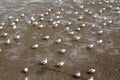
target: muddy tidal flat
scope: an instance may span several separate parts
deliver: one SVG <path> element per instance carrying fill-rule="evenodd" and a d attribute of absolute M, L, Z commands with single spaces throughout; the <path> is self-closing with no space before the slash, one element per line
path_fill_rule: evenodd
<path fill-rule="evenodd" d="M 120 0 L 0 0 L 0 80 L 120 80 Z"/>

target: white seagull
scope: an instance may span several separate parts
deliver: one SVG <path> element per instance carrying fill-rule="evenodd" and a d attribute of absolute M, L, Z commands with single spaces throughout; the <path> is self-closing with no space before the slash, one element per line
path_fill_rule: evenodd
<path fill-rule="evenodd" d="M 17 36 L 14 36 L 15 41 L 16 40 L 20 39 L 20 35 L 15 35 Z"/>
<path fill-rule="evenodd" d="M 81 75 L 81 73 L 79 72 L 75 73 L 74 72 L 73 76 L 79 78 Z"/>
<path fill-rule="evenodd" d="M 40 60 L 40 64 L 44 64 L 42 65 L 47 64 L 48 61 L 46 57 L 45 60 L 44 58 L 41 62 Z"/>
<path fill-rule="evenodd" d="M 96 72 L 97 71 L 93 68 L 90 69 L 86 72 L 90 74 L 91 74 Z"/>
<path fill-rule="evenodd" d="M 64 53 L 66 52 L 66 49 L 60 49 L 58 52 L 63 54 Z"/>
<path fill-rule="evenodd" d="M 32 49 L 36 49 L 40 46 L 38 44 L 34 44 L 32 47 Z"/>
<path fill-rule="evenodd" d="M 7 45 L 11 43 L 11 40 L 9 38 L 6 42 L 5 40 L 5 44 L 7 44 Z"/>
<path fill-rule="evenodd" d="M 92 44 L 90 44 L 85 47 L 89 49 L 90 49 L 94 47 L 94 45 Z"/>
<path fill-rule="evenodd" d="M 26 66 L 23 71 L 24 71 L 26 74 L 29 70 Z"/>
<path fill-rule="evenodd" d="M 64 64 L 64 62 L 62 61 L 58 63 L 57 64 L 58 67 L 62 67 Z"/>
<path fill-rule="evenodd" d="M 44 36 L 43 39 L 45 40 L 47 40 L 51 37 L 49 36 Z"/>
<path fill-rule="evenodd" d="M 103 41 L 104 40 L 100 40 L 96 41 L 97 44 L 101 44 Z"/>
<path fill-rule="evenodd" d="M 3 38 L 4 37 L 8 36 L 8 33 L 2 33 Z"/>
<path fill-rule="evenodd" d="M 60 38 L 56 40 L 55 39 L 55 43 L 57 43 L 57 44 L 61 43 L 62 40 Z"/>

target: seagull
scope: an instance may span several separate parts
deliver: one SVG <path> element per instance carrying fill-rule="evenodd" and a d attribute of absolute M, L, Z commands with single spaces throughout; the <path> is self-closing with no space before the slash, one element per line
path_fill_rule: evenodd
<path fill-rule="evenodd" d="M 76 33 L 73 31 L 69 31 L 68 34 L 70 35 L 74 35 Z"/>
<path fill-rule="evenodd" d="M 56 19 L 59 19 L 61 17 L 59 16 L 55 16 Z"/>
<path fill-rule="evenodd" d="M 104 40 L 100 40 L 96 41 L 97 44 L 101 44 L 103 41 Z"/>
<path fill-rule="evenodd" d="M 47 35 L 42 38 L 45 40 L 47 40 L 51 37 Z"/>
<path fill-rule="evenodd" d="M 81 16 L 77 19 L 80 20 L 84 19 L 83 18 L 83 16 Z"/>
<path fill-rule="evenodd" d="M 63 7 L 61 10 L 62 11 L 64 11 Z"/>
<path fill-rule="evenodd" d="M 82 28 L 77 28 L 76 31 L 80 31 L 81 29 Z"/>
<path fill-rule="evenodd" d="M 32 49 L 36 49 L 40 46 L 38 44 L 34 44 L 32 47 Z"/>
<path fill-rule="evenodd" d="M 107 8 L 102 8 L 103 11 L 107 10 L 105 9 Z"/>
<path fill-rule="evenodd" d="M 29 70 L 26 66 L 23 71 L 24 71 L 26 74 Z"/>
<path fill-rule="evenodd" d="M 90 69 L 86 72 L 90 74 L 91 74 L 96 72 L 97 71 L 93 68 Z"/>
<path fill-rule="evenodd" d="M 50 20 L 49 18 L 49 22 L 52 22 L 53 21 L 52 17 Z"/>
<path fill-rule="evenodd" d="M 58 27 L 58 24 L 57 23 L 52 26 L 57 27 Z"/>
<path fill-rule="evenodd" d="M 43 21 L 44 19 L 45 18 L 41 17 L 40 20 Z"/>
<path fill-rule="evenodd" d="M 73 0 L 74 4 L 76 1 L 77 0 Z"/>
<path fill-rule="evenodd" d="M 51 12 L 51 9 L 49 7 L 48 11 Z"/>
<path fill-rule="evenodd" d="M 90 26 L 94 27 L 97 25 L 93 24 Z"/>
<path fill-rule="evenodd" d="M 85 27 L 87 25 L 83 23 L 82 22 L 81 27 Z"/>
<path fill-rule="evenodd" d="M 11 40 L 9 38 L 6 42 L 5 40 L 5 44 L 8 44 L 6 45 L 10 44 Z"/>
<path fill-rule="evenodd" d="M 12 29 L 16 29 L 17 27 L 15 24 L 12 28 Z"/>
<path fill-rule="evenodd" d="M 64 62 L 62 61 L 58 63 L 57 64 L 58 67 L 62 67 L 64 64 Z"/>
<path fill-rule="evenodd" d="M 79 12 L 77 11 L 73 13 L 73 14 L 77 15 Z"/>
<path fill-rule="evenodd" d="M 17 23 L 13 22 L 9 25 L 13 26 L 16 25 L 16 24 Z"/>
<path fill-rule="evenodd" d="M 67 31 L 71 28 L 67 27 L 66 26 L 65 31 Z"/>
<path fill-rule="evenodd" d="M 90 3 L 93 4 L 95 4 L 95 2 Z"/>
<path fill-rule="evenodd" d="M 0 26 L 0 30 L 4 29 L 3 28 L 3 26 Z"/>
<path fill-rule="evenodd" d="M 67 24 L 68 26 L 72 25 L 72 22 L 68 22 Z"/>
<path fill-rule="evenodd" d="M 92 44 L 90 44 L 85 47 L 89 49 L 90 49 L 94 47 L 94 45 Z"/>
<path fill-rule="evenodd" d="M 106 26 L 108 24 L 104 22 L 103 25 Z"/>
<path fill-rule="evenodd" d="M 2 24 L 1 22 L 1 26 L 4 26 L 5 25 L 4 21 Z"/>
<path fill-rule="evenodd" d="M 32 17 L 30 17 L 31 21 L 35 21 L 35 19 L 32 15 Z"/>
<path fill-rule="evenodd" d="M 44 58 L 41 62 L 40 60 L 40 64 L 45 65 L 43 64 L 47 64 L 48 61 L 46 57 L 45 60 Z"/>
<path fill-rule="evenodd" d="M 8 33 L 2 33 L 3 38 L 4 37 L 8 36 Z"/>
<path fill-rule="evenodd" d="M 61 43 L 62 40 L 60 38 L 56 40 L 55 39 L 55 43 L 57 43 L 57 44 Z"/>
<path fill-rule="evenodd" d="M 34 26 L 38 25 L 38 23 L 39 22 L 35 21 L 32 23 Z"/>
<path fill-rule="evenodd" d="M 84 7 L 84 5 L 80 5 L 80 8 L 83 9 Z"/>
<path fill-rule="evenodd" d="M 17 36 L 14 36 L 15 41 L 16 40 L 20 39 L 20 35 L 15 35 Z"/>
<path fill-rule="evenodd" d="M 2 49 L 0 47 L 0 52 L 2 52 Z"/>
<path fill-rule="evenodd" d="M 22 12 L 21 17 L 24 17 L 26 15 L 23 13 Z"/>
<path fill-rule="evenodd" d="M 16 20 L 15 18 L 15 22 L 19 22 L 19 21 L 18 17 Z"/>
<path fill-rule="evenodd" d="M 44 17 L 44 14 L 40 14 L 40 17 Z"/>
<path fill-rule="evenodd" d="M 86 13 L 90 10 L 86 9 L 85 9 L 84 13 L 85 11 Z"/>
<path fill-rule="evenodd" d="M 100 4 L 102 4 L 101 0 L 99 3 Z"/>
<path fill-rule="evenodd" d="M 55 22 L 59 24 L 62 22 L 59 20 L 57 21 Z"/>
<path fill-rule="evenodd" d="M 97 34 L 102 34 L 103 32 L 103 30 L 99 30 L 98 32 L 97 30 Z"/>
<path fill-rule="evenodd" d="M 80 36 L 74 36 L 74 40 L 76 41 L 80 40 Z"/>
<path fill-rule="evenodd" d="M 99 13 L 103 13 L 103 10 L 100 10 Z"/>
<path fill-rule="evenodd" d="M 59 11 L 55 13 L 58 15 L 60 15 L 62 13 Z"/>
<path fill-rule="evenodd" d="M 79 78 L 81 75 L 81 73 L 79 72 L 75 73 L 74 72 L 73 76 Z"/>
<path fill-rule="evenodd" d="M 50 12 L 46 12 L 45 15 L 48 15 L 49 13 Z"/>
<path fill-rule="evenodd" d="M 89 11 L 89 14 L 92 14 L 92 11 Z"/>
<path fill-rule="evenodd" d="M 112 23 L 112 20 L 109 20 L 108 23 Z"/>
<path fill-rule="evenodd" d="M 66 52 L 66 49 L 60 49 L 58 52 L 63 54 L 64 53 Z"/>
<path fill-rule="evenodd" d="M 45 25 L 41 24 L 37 27 L 39 28 L 43 28 L 44 26 Z"/>
<path fill-rule="evenodd" d="M 11 16 L 8 17 L 9 21 L 10 20 L 14 18 Z"/>

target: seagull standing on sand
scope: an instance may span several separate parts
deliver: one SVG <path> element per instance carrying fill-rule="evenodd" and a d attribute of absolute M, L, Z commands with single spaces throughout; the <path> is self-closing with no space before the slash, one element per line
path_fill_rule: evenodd
<path fill-rule="evenodd" d="M 56 40 L 55 39 L 55 43 L 57 43 L 57 44 L 61 43 L 62 40 L 60 38 Z"/>
<path fill-rule="evenodd" d="M 23 71 L 26 73 L 29 71 L 27 67 L 25 67 Z"/>
<path fill-rule="evenodd" d="M 98 32 L 97 30 L 97 34 L 102 34 L 103 32 L 103 30 L 99 30 Z"/>
<path fill-rule="evenodd" d="M 2 33 L 3 38 L 4 37 L 8 36 L 8 33 Z"/>
<path fill-rule="evenodd" d="M 34 44 L 32 47 L 32 49 L 36 49 L 40 46 L 38 44 Z"/>
<path fill-rule="evenodd" d="M 94 45 L 92 44 L 90 44 L 85 47 L 89 49 L 90 49 L 94 47 Z"/>
<path fill-rule="evenodd" d="M 58 52 L 63 54 L 64 53 L 66 52 L 66 49 L 60 49 Z"/>
<path fill-rule="evenodd" d="M 57 64 L 58 67 L 62 67 L 64 64 L 64 62 L 62 61 L 58 63 Z"/>
<path fill-rule="evenodd" d="M 0 30 L 4 29 L 3 28 L 3 26 L 0 26 Z"/>
<path fill-rule="evenodd" d="M 103 41 L 104 40 L 100 40 L 96 41 L 97 44 L 101 44 Z"/>
<path fill-rule="evenodd" d="M 79 78 L 81 75 L 81 73 L 79 72 L 75 73 L 72 75 L 77 78 Z"/>
<path fill-rule="evenodd" d="M 92 68 L 88 70 L 87 73 L 92 74 L 96 72 L 97 71 L 93 68 Z"/>
<path fill-rule="evenodd" d="M 11 16 L 9 16 L 8 19 L 11 20 L 14 18 Z"/>
<path fill-rule="evenodd" d="M 5 40 L 5 44 L 7 44 L 7 45 L 11 43 L 11 40 L 9 38 L 6 42 Z"/>
<path fill-rule="evenodd" d="M 40 60 L 40 64 L 44 65 L 47 64 L 48 61 L 46 57 L 45 60 L 44 58 L 41 62 Z"/>
<path fill-rule="evenodd" d="M 15 35 L 17 36 L 14 36 L 15 41 L 16 40 L 20 39 L 20 35 Z"/>
<path fill-rule="evenodd" d="M 74 36 L 74 40 L 76 41 L 80 40 L 80 36 Z"/>
<path fill-rule="evenodd" d="M 42 38 L 45 40 L 47 40 L 51 37 L 47 35 Z"/>
<path fill-rule="evenodd" d="M 0 47 L 0 52 L 2 52 L 2 49 Z"/>

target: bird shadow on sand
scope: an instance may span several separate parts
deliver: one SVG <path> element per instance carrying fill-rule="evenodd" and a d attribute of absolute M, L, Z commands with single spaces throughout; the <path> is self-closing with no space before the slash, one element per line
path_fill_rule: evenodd
<path fill-rule="evenodd" d="M 76 80 L 79 80 L 77 79 L 82 80 L 87 80 L 87 79 L 82 77 L 78 78 L 77 78 L 73 75 L 72 75 L 69 73 L 64 72 L 56 69 L 51 68 L 47 66 L 42 67 L 40 70 L 37 71 L 38 76 L 39 74 L 43 74 L 47 72 L 47 71 L 51 71 L 55 72 L 66 75 L 72 78 L 76 78 Z"/>

